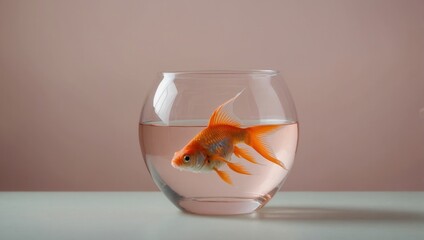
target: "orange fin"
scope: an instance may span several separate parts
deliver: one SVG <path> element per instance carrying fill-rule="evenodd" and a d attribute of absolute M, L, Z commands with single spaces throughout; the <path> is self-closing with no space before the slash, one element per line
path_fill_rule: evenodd
<path fill-rule="evenodd" d="M 246 170 L 241 164 L 235 163 L 227 162 L 228 167 L 234 171 L 238 173 L 247 175 L 251 175 L 251 173 Z"/>
<path fill-rule="evenodd" d="M 208 126 L 219 125 L 228 125 L 233 126 L 240 127 L 240 120 L 234 115 L 233 110 L 233 103 L 236 98 L 242 93 L 242 91 L 239 93 L 234 97 L 224 103 L 217 108 L 215 110 L 211 116 L 209 121 Z"/>
<path fill-rule="evenodd" d="M 274 131 L 283 126 L 284 125 L 261 125 L 263 126 L 258 126 L 247 128 L 248 134 L 246 141 L 246 144 L 250 145 L 252 147 L 260 154 L 265 158 L 270 161 L 278 165 L 287 170 L 286 166 L 281 161 L 276 158 L 269 147 L 264 141 L 262 138 L 263 135 L 271 132 Z"/>
<path fill-rule="evenodd" d="M 248 161 L 255 164 L 258 164 L 254 158 L 249 154 L 248 150 L 234 146 L 234 152 L 233 152 L 237 157 L 246 159 Z"/>
<path fill-rule="evenodd" d="M 226 163 L 230 162 L 229 161 L 222 157 L 216 154 L 214 155 L 213 156 L 212 154 L 211 159 L 221 161 Z"/>
<path fill-rule="evenodd" d="M 213 156 L 212 159 L 221 161 L 226 163 L 227 164 L 229 168 L 238 173 L 242 174 L 251 175 L 242 165 L 237 163 L 233 163 L 220 156 Z"/>
<path fill-rule="evenodd" d="M 231 185 L 232 185 L 232 183 L 231 179 L 227 173 L 223 171 L 218 170 L 217 168 L 213 168 L 213 169 L 218 175 L 222 180 Z"/>

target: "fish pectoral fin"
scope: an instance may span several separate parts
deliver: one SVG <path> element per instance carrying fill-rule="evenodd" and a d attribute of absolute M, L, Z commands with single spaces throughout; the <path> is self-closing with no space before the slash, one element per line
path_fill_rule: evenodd
<path fill-rule="evenodd" d="M 213 169 L 223 181 L 231 185 L 232 185 L 232 181 L 228 174 L 224 171 L 222 171 L 218 170 L 216 167 L 214 168 Z"/>
<path fill-rule="evenodd" d="M 242 165 L 237 163 L 233 163 L 220 156 L 213 156 L 212 158 L 219 161 L 225 162 L 228 166 L 229 168 L 238 173 L 242 174 L 251 175 L 251 173 L 246 170 Z"/>
<path fill-rule="evenodd" d="M 235 146 L 234 147 L 234 152 L 233 152 L 237 157 L 246 159 L 248 161 L 255 164 L 260 164 L 249 154 L 248 150 Z"/>

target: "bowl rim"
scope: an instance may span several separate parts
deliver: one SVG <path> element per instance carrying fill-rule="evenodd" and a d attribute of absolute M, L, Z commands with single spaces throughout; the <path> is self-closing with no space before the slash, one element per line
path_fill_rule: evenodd
<path fill-rule="evenodd" d="M 279 71 L 278 70 L 266 69 L 250 69 L 242 70 L 244 69 L 239 70 L 225 69 L 223 70 L 186 70 L 166 71 L 162 71 L 161 73 L 162 75 L 187 76 L 195 75 L 212 76 L 221 76 L 223 75 L 230 76 L 251 75 L 264 75 L 271 76 L 278 75 Z"/>

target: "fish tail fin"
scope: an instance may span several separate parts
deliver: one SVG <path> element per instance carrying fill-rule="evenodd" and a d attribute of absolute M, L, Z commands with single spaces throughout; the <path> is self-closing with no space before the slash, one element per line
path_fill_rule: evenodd
<path fill-rule="evenodd" d="M 253 148 L 266 159 L 282 167 L 282 168 L 287 170 L 286 166 L 279 160 L 275 157 L 270 148 L 264 141 L 263 136 L 272 132 L 283 126 L 284 125 L 259 125 L 261 126 L 256 126 L 248 128 L 247 129 L 247 137 L 246 135 L 245 143 Z"/>
<path fill-rule="evenodd" d="M 229 175 L 224 171 L 218 170 L 217 168 L 213 168 L 213 169 L 223 181 L 231 185 L 232 185 L 232 181 Z"/>

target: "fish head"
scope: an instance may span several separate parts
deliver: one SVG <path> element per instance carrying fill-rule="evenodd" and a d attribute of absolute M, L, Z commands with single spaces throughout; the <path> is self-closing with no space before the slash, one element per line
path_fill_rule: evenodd
<path fill-rule="evenodd" d="M 174 156 L 171 162 L 172 166 L 175 168 L 182 170 L 195 171 L 193 172 L 199 171 L 203 167 L 205 160 L 205 154 L 202 153 L 204 152 L 192 148 L 186 147 L 181 150 L 176 152 L 175 152 Z"/>

